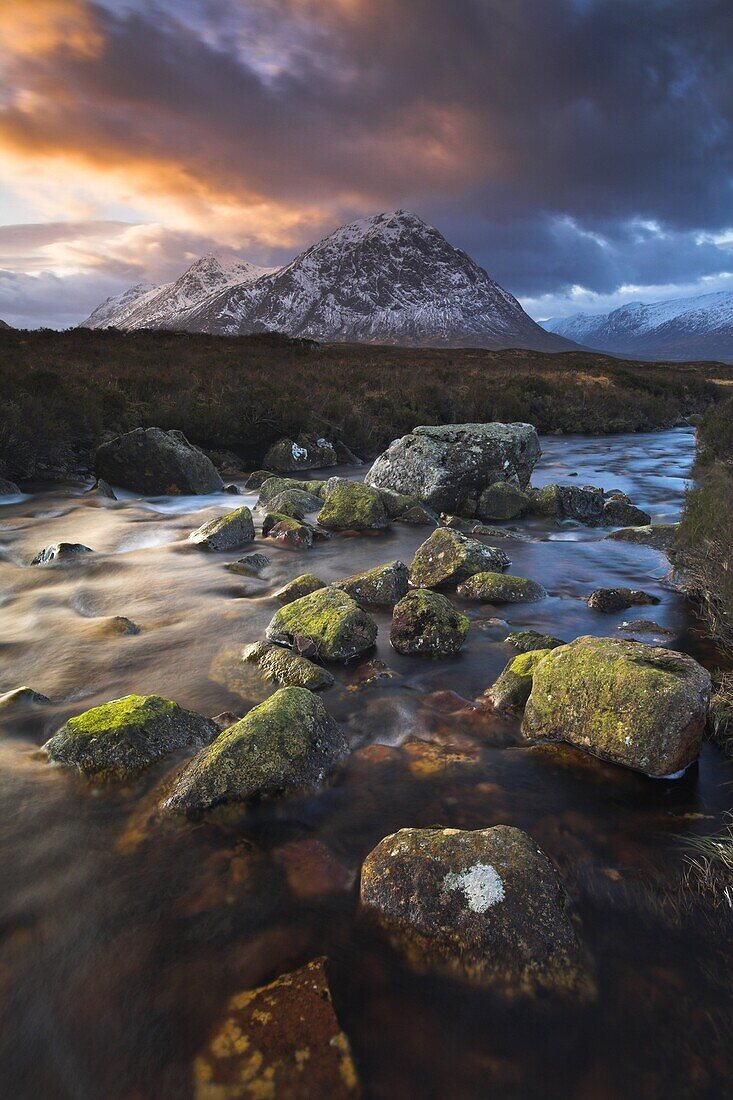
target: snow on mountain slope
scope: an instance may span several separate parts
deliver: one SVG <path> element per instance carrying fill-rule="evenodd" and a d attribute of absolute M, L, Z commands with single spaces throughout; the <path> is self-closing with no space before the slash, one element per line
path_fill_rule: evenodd
<path fill-rule="evenodd" d="M 706 359 L 733 361 L 733 292 L 721 291 L 698 296 L 644 304 L 639 302 L 629 303 L 609 313 L 596 315 L 580 313 L 567 318 L 550 319 L 542 324 L 547 330 L 591 347 L 621 355 L 679 360 Z"/>
<path fill-rule="evenodd" d="M 83 323 L 82 327 L 91 328 L 101 328 L 108 327 L 114 323 L 114 318 L 125 313 L 135 302 L 155 288 L 153 284 L 141 282 L 131 287 L 127 290 L 117 295 L 109 297 L 98 306 Z"/>

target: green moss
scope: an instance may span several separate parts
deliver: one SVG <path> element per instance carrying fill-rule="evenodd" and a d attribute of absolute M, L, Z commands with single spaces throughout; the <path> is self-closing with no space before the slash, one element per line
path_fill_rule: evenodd
<path fill-rule="evenodd" d="M 88 738 L 112 734 L 128 726 L 141 724 L 168 715 L 172 716 L 179 708 L 176 703 L 157 696 L 142 696 L 133 694 L 101 705 L 69 719 L 66 724 L 66 729 L 71 737 Z"/>
<path fill-rule="evenodd" d="M 456 611 L 446 597 L 429 589 L 417 589 L 410 592 L 395 606 L 390 636 L 393 647 L 400 653 L 435 657 L 446 657 L 456 654 L 465 642 L 470 626 L 468 618 Z"/>
<path fill-rule="evenodd" d="M 546 597 L 546 591 L 540 584 L 526 578 L 495 572 L 487 571 L 475 574 L 458 586 L 458 593 L 465 598 L 497 603 L 534 602 Z"/>
<path fill-rule="evenodd" d="M 549 517 L 557 516 L 561 510 L 559 489 L 557 485 L 552 484 L 539 488 L 528 488 L 527 494 L 530 510 L 536 514 Z"/>
<path fill-rule="evenodd" d="M 522 653 L 511 659 L 493 685 L 484 693 L 484 697 L 498 710 L 511 709 L 519 709 L 526 703 L 531 691 L 535 669 L 538 664 L 551 650 L 547 649 L 539 649 Z"/>
<path fill-rule="evenodd" d="M 326 587 L 326 583 L 312 573 L 305 573 L 295 578 L 276 593 L 274 597 L 284 604 L 290 603 L 297 599 Z"/>
<path fill-rule="evenodd" d="M 358 530 L 381 529 L 389 525 L 389 518 L 379 492 L 361 483 L 343 479 L 328 485 L 323 507 L 317 517 L 320 524 L 327 529 L 340 530 Z"/>
<path fill-rule="evenodd" d="M 356 603 L 349 595 L 334 587 L 326 587 L 300 598 L 285 606 L 275 615 L 267 629 L 267 637 L 272 641 L 288 645 L 297 637 L 304 637 L 313 641 L 318 648 L 319 656 L 325 660 L 347 660 L 370 648 L 376 639 L 377 631 L 376 623 Z"/>

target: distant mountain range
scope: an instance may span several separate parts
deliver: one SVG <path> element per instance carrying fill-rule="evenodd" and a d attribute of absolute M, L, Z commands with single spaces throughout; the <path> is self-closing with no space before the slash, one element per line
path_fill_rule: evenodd
<path fill-rule="evenodd" d="M 417 216 L 401 210 L 360 220 L 335 231 L 275 271 L 211 255 L 196 261 L 176 282 L 157 287 L 139 284 L 99 305 L 81 327 L 133 329 L 146 328 L 176 329 L 233 335 L 271 330 L 322 341 L 342 341 L 444 347 L 524 348 L 543 351 L 577 350 L 576 345 L 561 335 L 546 331 L 526 314 L 519 302 L 462 251 L 450 245 L 440 232 Z"/>
<path fill-rule="evenodd" d="M 616 355 L 645 359 L 680 361 L 684 360 L 707 359 L 733 362 L 733 292 L 721 291 L 694 297 L 648 303 L 632 302 L 608 313 L 600 314 L 579 313 L 565 318 L 555 318 L 542 323 L 547 330 L 589 347 Z"/>

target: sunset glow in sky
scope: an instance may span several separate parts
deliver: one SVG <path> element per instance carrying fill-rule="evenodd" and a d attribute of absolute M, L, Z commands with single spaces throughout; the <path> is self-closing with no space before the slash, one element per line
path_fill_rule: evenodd
<path fill-rule="evenodd" d="M 156 0 L 3 0 L 0 61 L 0 317 L 15 325 L 74 325 L 103 298 L 141 280 L 159 282 L 176 276 L 195 258 L 212 249 L 234 251 L 257 263 L 278 264 L 346 220 L 397 207 L 413 209 L 474 257 L 537 317 L 733 287 L 733 4 L 726 0 Z"/>

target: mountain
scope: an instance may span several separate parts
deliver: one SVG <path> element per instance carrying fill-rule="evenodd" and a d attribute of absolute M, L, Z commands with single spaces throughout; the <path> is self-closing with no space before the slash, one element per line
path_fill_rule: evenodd
<path fill-rule="evenodd" d="M 81 327 L 94 329 L 110 327 L 117 316 L 121 317 L 128 311 L 129 307 L 143 296 L 156 289 L 154 284 L 141 282 L 131 287 L 127 290 L 117 295 L 109 297 L 98 306 L 83 323 Z"/>
<path fill-rule="evenodd" d="M 1 319 L 0 320 L 0 329 L 9 330 L 10 330 L 12 326 L 11 326 L 5 322 Z"/>
<path fill-rule="evenodd" d="M 580 313 L 566 318 L 558 318 L 543 322 L 545 329 L 587 346 L 618 355 L 647 359 L 689 360 L 706 359 L 733 362 L 733 292 L 721 291 L 698 296 L 646 304 L 638 302 L 629 303 L 609 313 L 596 315 Z"/>
<path fill-rule="evenodd" d="M 417 346 L 470 346 L 492 348 L 519 347 L 545 351 L 572 350 L 575 346 L 559 335 L 548 333 L 525 313 L 518 301 L 463 252 L 449 244 L 440 232 L 418 217 L 402 210 L 361 220 L 341 228 L 309 248 L 280 269 L 263 274 L 231 278 L 217 290 L 182 295 L 181 285 L 188 282 L 196 264 L 175 284 L 152 291 L 103 323 L 124 328 L 158 327 L 226 334 L 238 334 L 274 330 L 293 336 L 328 341 L 387 343 Z"/>

